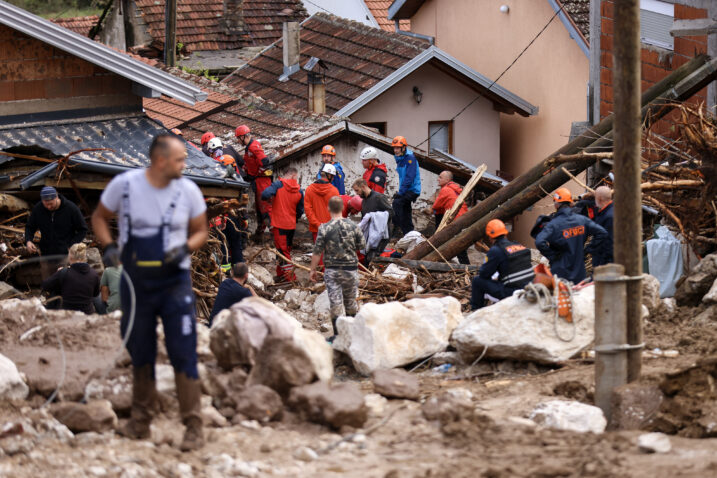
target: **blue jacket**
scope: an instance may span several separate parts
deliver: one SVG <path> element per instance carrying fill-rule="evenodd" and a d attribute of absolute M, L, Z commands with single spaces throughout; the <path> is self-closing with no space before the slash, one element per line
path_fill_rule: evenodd
<path fill-rule="evenodd" d="M 596 212 L 594 222 L 605 229 L 608 235 L 608 237 L 601 251 L 597 251 L 591 244 L 586 250 L 593 255 L 593 267 L 611 263 L 613 262 L 613 203 L 611 202 L 604 208 Z"/>
<path fill-rule="evenodd" d="M 331 183 L 338 190 L 340 195 L 345 195 L 345 174 L 342 167 L 338 161 L 332 164 L 336 169 L 337 173 L 334 177 Z M 324 163 L 322 163 L 319 171 L 316 177 L 317 179 L 321 179 L 321 171 Z"/>
<path fill-rule="evenodd" d="M 413 192 L 419 196 L 421 192 L 421 183 L 418 162 L 412 151 L 406 149 L 406 153 L 401 156 L 394 156 L 397 164 L 397 170 L 399 177 L 399 188 L 398 195 L 403 195 L 409 192 Z"/>
<path fill-rule="evenodd" d="M 609 237 L 605 229 L 586 217 L 575 213 L 570 207 L 564 206 L 556 212 L 554 217 L 542 230 L 536 237 L 536 248 L 549 260 L 552 273 L 563 279 L 576 283 L 581 282 L 586 276 L 584 260 L 584 248 L 586 239 L 591 235 L 593 243 L 590 248 L 601 254 Z"/>

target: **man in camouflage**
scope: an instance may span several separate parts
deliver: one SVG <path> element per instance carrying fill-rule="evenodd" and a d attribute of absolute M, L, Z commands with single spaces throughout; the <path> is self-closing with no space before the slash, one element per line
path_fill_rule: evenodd
<path fill-rule="evenodd" d="M 356 251 L 366 247 L 364 237 L 358 226 L 351 220 L 342 216 L 344 204 L 340 196 L 334 196 L 329 201 L 328 207 L 331 217 L 330 221 L 320 225 L 312 254 L 310 277 L 313 282 L 317 280 L 317 267 L 322 254 L 325 266 L 324 279 L 329 297 L 333 336 L 327 340 L 331 343 L 337 334 L 336 321 L 342 313 L 342 305 L 345 310 L 345 314 L 351 316 L 358 312 L 358 260 Z"/>

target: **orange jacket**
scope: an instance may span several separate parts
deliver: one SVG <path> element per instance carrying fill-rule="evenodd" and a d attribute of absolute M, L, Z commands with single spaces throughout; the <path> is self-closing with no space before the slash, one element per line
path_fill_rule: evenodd
<path fill-rule="evenodd" d="M 308 187 L 305 192 L 304 207 L 309 224 L 309 230 L 312 232 L 317 232 L 320 225 L 330 220 L 330 214 L 328 210 L 328 204 L 330 197 L 339 196 L 339 193 L 336 187 L 321 178 Z"/>
<path fill-rule="evenodd" d="M 442 187 L 437 198 L 432 207 L 436 214 L 446 214 L 453 206 L 456 200 L 462 191 L 462 187 L 456 183 L 451 181 Z M 467 205 L 463 203 L 455 217 L 456 218 L 467 212 Z"/>
<path fill-rule="evenodd" d="M 271 223 L 272 227 L 287 230 L 292 230 L 296 228 L 296 222 L 303 212 L 303 194 L 297 181 L 293 179 L 282 178 L 274 182 L 264 190 L 261 197 L 265 201 L 271 201 L 272 207 L 270 213 Z"/>

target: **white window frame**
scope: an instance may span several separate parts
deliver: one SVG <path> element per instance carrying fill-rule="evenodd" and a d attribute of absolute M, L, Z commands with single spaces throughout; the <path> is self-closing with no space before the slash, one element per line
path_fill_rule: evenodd
<path fill-rule="evenodd" d="M 666 1 L 656 0 L 640 0 L 640 9 L 646 11 L 671 17 L 674 22 L 674 3 Z M 674 39 L 672 44 L 651 38 L 643 37 L 642 32 L 642 26 L 641 28 L 641 41 L 643 44 L 652 45 L 664 49 L 672 51 L 674 50 Z"/>

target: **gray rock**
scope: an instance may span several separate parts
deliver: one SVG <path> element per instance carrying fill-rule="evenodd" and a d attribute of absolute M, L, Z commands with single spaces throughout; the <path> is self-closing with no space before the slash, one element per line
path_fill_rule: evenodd
<path fill-rule="evenodd" d="M 104 399 L 109 400 L 116 413 L 120 414 L 124 414 L 128 413 L 131 407 L 132 391 L 132 378 L 131 371 L 127 369 L 115 369 L 110 372 L 106 378 L 100 379 L 93 379 L 89 381 L 85 388 L 85 394 L 88 399 Z"/>
<path fill-rule="evenodd" d="M 579 402 L 571 401 L 551 400 L 551 401 L 540 403 L 531 413 L 529 418 L 539 424 L 549 428 L 579 432 L 583 433 L 590 432 L 598 434 L 604 432 L 607 422 L 601 409 L 597 407 Z"/>
<path fill-rule="evenodd" d="M 638 436 L 638 446 L 640 450 L 645 453 L 668 453 L 672 448 L 669 437 L 662 433 L 657 432 L 653 433 L 649 433 Z"/>
<path fill-rule="evenodd" d="M 679 306 L 696 306 L 709 291 L 714 282 L 717 277 L 717 253 L 713 253 L 704 257 L 677 289 L 675 296 L 676 301 Z"/>
<path fill-rule="evenodd" d="M 611 398 L 611 413 L 609 429 L 614 430 L 633 430 L 650 428 L 654 422 L 664 399 L 664 395 L 657 385 L 644 384 L 636 382 L 616 387 L 613 391 Z"/>
<path fill-rule="evenodd" d="M 250 419 L 264 422 L 281 419 L 283 411 L 283 404 L 280 396 L 272 389 L 263 385 L 252 385 L 245 389 L 234 398 L 237 404 L 237 411 Z"/>
<path fill-rule="evenodd" d="M 265 340 L 262 348 L 256 358 L 256 362 L 248 378 L 248 385 L 264 385 L 273 389 L 283 397 L 288 397 L 291 388 L 312 383 L 318 379 L 309 357 L 304 350 L 290 340 L 271 337 Z"/>
<path fill-rule="evenodd" d="M 295 450 L 293 456 L 297 459 L 305 462 L 309 462 L 314 461 L 318 459 L 318 454 L 312 449 L 308 447 L 303 446 Z"/>
<path fill-rule="evenodd" d="M 363 395 L 357 383 L 348 382 L 331 385 L 322 381 L 292 389 L 288 403 L 302 418 L 314 422 L 331 426 L 337 429 L 346 425 L 356 428 L 361 428 L 368 418 L 368 408 L 365 404 Z"/>
<path fill-rule="evenodd" d="M 13 361 L 1 354 L 0 355 L 0 400 L 21 400 L 26 398 L 29 393 L 29 387 L 24 381 Z"/>
<path fill-rule="evenodd" d="M 93 400 L 86 404 L 69 402 L 64 402 L 51 406 L 51 412 L 56 419 L 69 428 L 72 432 L 77 433 L 92 431 L 97 432 L 101 432 L 113 430 L 117 427 L 118 420 L 112 408 L 111 403 L 107 400 Z"/>
<path fill-rule="evenodd" d="M 704 296 L 702 300 L 702 302 L 706 303 L 707 304 L 717 304 L 717 280 L 716 278 L 709 290 Z"/>
<path fill-rule="evenodd" d="M 402 369 L 393 369 L 389 370 L 378 370 L 372 373 L 372 379 L 375 392 L 380 394 L 388 398 L 393 398 L 414 400 L 418 400 L 420 393 L 420 388 L 418 378 Z"/>

